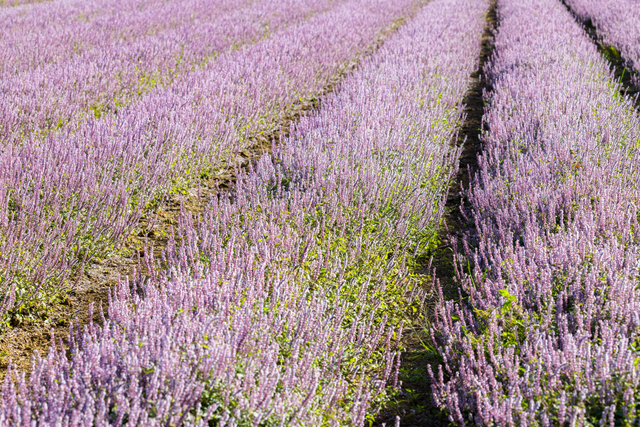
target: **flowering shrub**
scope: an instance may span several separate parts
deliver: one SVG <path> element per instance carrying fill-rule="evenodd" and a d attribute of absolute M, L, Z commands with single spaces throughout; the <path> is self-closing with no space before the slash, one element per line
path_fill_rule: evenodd
<path fill-rule="evenodd" d="M 250 171 L 240 172 L 234 192 L 213 198 L 199 219 L 185 212 L 162 260 L 166 270 L 159 271 L 148 258 L 149 279 L 123 283 L 112 293 L 104 325 L 72 331 L 70 358 L 60 347 L 36 361 L 29 377 L 13 372 L 4 383 L 0 421 L 9 425 L 32 422 L 65 425 L 206 425 L 360 425 L 386 397 L 388 381 L 393 387 L 400 357 L 395 350 L 408 306 L 418 303 L 420 279 L 411 271 L 413 254 L 430 241 L 439 225 L 449 181 L 455 175 L 459 149 L 450 147 L 462 117 L 462 103 L 471 73 L 477 66 L 488 1 L 433 0 L 344 81 L 339 91 L 323 100 L 319 112 L 301 119 L 288 137 Z"/>
<path fill-rule="evenodd" d="M 562 4 L 553 0 L 528 1 L 498 0 L 499 31 L 495 41 L 495 55 L 487 70 L 492 90 L 486 94 L 484 149 L 474 183 L 468 193 L 476 231 L 465 238 L 466 259 L 473 262 L 468 275 L 459 274 L 465 298 L 441 305 L 433 339 L 437 340 L 444 365 L 434 374 L 434 395 L 458 425 L 630 425 L 637 418 L 638 368 L 638 329 L 640 302 L 637 286 L 640 236 L 638 227 L 640 122 L 630 99 L 620 96 L 608 64 Z"/>
<path fill-rule="evenodd" d="M 121 242 L 138 222 L 140 215 L 163 195 L 221 167 L 233 167 L 235 154 L 249 147 L 248 138 L 268 123 L 276 123 L 291 104 L 318 96 L 330 79 L 371 45 L 381 31 L 407 12 L 413 0 L 404 0 L 390 3 L 379 0 L 351 0 L 331 8 L 322 1 L 299 2 L 272 25 L 280 30 L 256 43 L 221 53 L 215 60 L 182 75 L 180 79 L 165 87 L 158 86 L 115 114 L 93 115 L 44 137 L 29 135 L 15 143 L 9 142 L 0 154 L 0 300 L 0 316 L 5 320 L 8 309 L 21 310 L 38 299 L 53 298 L 63 285 L 64 276 L 82 269 L 86 259 Z M 22 135 L 21 120 L 0 122 L 4 135 Z M 224 27 L 212 30 L 210 41 L 230 35 Z M 301 20 L 301 16 L 324 4 L 329 10 Z M 283 2 L 272 1 L 266 10 L 277 15 Z M 258 17 L 239 33 L 249 38 L 251 24 L 260 26 Z M 238 36 L 231 41 L 250 41 Z M 61 60 L 61 71 L 69 64 Z M 261 8 L 253 11 L 259 18 Z"/>
<path fill-rule="evenodd" d="M 631 0 L 606 0 L 602 1 L 590 0 L 565 0 L 575 14 L 584 22 L 589 22 L 596 28 L 598 36 L 605 47 L 605 54 L 615 60 L 624 60 L 633 71 L 632 80 L 636 86 L 640 87 L 638 76 L 640 72 L 640 41 L 637 36 L 640 31 L 640 4 Z"/>

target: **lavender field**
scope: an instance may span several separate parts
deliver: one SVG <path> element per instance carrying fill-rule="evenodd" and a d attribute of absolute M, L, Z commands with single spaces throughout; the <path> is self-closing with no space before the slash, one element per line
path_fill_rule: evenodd
<path fill-rule="evenodd" d="M 640 119 L 634 94 L 640 86 L 640 8 L 634 1 L 552 0 L 0 0 L 0 361 L 4 370 L 0 398 L 0 426 L 631 426 L 640 423 L 640 166 Z"/>

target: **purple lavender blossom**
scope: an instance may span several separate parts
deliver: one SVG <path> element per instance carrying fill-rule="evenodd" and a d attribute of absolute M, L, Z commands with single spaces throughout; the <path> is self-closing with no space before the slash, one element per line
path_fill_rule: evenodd
<path fill-rule="evenodd" d="M 615 48 L 631 69 L 635 72 L 632 77 L 636 86 L 640 87 L 638 76 L 640 72 L 640 28 L 640 3 L 632 0 L 565 0 L 577 16 L 584 21 L 590 21 L 595 27 L 599 37 L 605 46 Z"/>
<path fill-rule="evenodd" d="M 434 339 L 439 343 L 443 364 L 434 375 L 434 396 L 456 424 L 512 426 L 543 425 L 626 425 L 638 419 L 636 396 L 640 374 L 637 363 L 640 302 L 637 285 L 640 262 L 638 217 L 640 121 L 630 99 L 620 96 L 608 64 L 562 4 L 554 0 L 531 2 L 498 0 L 499 27 L 494 58 L 487 71 L 492 89 L 486 96 L 484 151 L 479 158 L 480 168 L 468 193 L 477 232 L 465 238 L 466 248 L 459 275 L 466 298 L 456 303 L 447 301 L 440 308 Z M 465 275 L 467 261 L 472 264 L 472 274 Z"/>
<path fill-rule="evenodd" d="M 36 49 L 21 25 L 6 34 L 10 47 L 4 55 L 0 85 L 0 125 L 3 131 L 0 137 L 0 144 L 18 144 L 32 134 L 45 135 L 66 126 L 77 127 L 85 120 L 118 113 L 156 87 L 163 88 L 215 60 L 217 56 L 247 44 L 255 43 L 316 13 L 321 13 L 336 6 L 331 1 L 263 1 L 252 4 L 246 1 L 212 3 L 208 2 L 168 2 L 157 6 L 139 2 L 138 7 L 147 14 L 120 11 L 101 20 L 94 19 L 89 26 L 81 19 L 71 19 L 63 25 L 65 37 L 61 40 L 59 33 L 47 28 L 36 36 L 50 35 Z M 47 15 L 49 10 L 41 10 L 40 15 Z"/>
<path fill-rule="evenodd" d="M 477 66 L 488 1 L 433 0 L 342 83 L 340 91 L 324 99 L 320 111 L 299 121 L 291 135 L 258 162 L 252 171 L 240 172 L 234 193 L 213 197 L 200 219 L 184 212 L 164 258 L 165 271 L 154 270 L 152 259 L 145 260 L 152 277 L 132 283 L 124 282 L 111 294 L 108 318 L 101 327 L 94 325 L 71 332 L 71 358 L 56 346 L 45 359 L 35 359 L 31 377 L 10 374 L 3 387 L 0 422 L 11 426 L 29 422 L 69 425 L 205 425 L 212 420 L 217 425 L 363 425 L 373 403 L 385 398 L 387 383 L 397 366 L 396 344 L 400 313 L 415 294 L 416 279 L 410 271 L 411 254 L 434 235 L 439 224 L 449 181 L 455 173 L 459 150 L 450 147 L 462 118 L 462 103 L 471 73 Z"/>
<path fill-rule="evenodd" d="M 17 302 L 24 303 L 37 294 L 40 286 L 58 286 L 66 274 L 78 268 L 92 252 L 120 242 L 137 223 L 147 204 L 160 197 L 170 189 L 188 185 L 202 172 L 233 166 L 236 154 L 249 147 L 248 137 L 266 123 L 277 122 L 288 106 L 317 95 L 340 69 L 352 61 L 371 44 L 380 31 L 407 12 L 412 0 L 389 3 L 379 0 L 351 0 L 325 12 L 285 27 L 272 36 L 254 44 L 231 50 L 166 87 L 158 87 L 114 115 L 89 118 L 43 137 L 32 135 L 21 139 L 19 144 L 8 144 L 0 154 L 1 174 L 0 181 L 0 277 L 3 297 L 2 316 Z M 323 4 L 315 1 L 300 4 Z"/>

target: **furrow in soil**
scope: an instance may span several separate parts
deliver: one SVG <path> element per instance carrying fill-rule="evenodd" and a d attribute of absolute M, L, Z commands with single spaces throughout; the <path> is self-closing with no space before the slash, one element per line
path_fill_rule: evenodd
<path fill-rule="evenodd" d="M 460 252 L 457 247 L 462 235 L 471 235 L 474 231 L 473 223 L 466 215 L 464 190 L 468 188 L 477 164 L 477 157 L 482 148 L 481 141 L 484 107 L 483 93 L 490 90 L 483 71 L 493 52 L 493 38 L 497 28 L 496 1 L 493 0 L 487 15 L 487 20 L 478 67 L 470 76 L 469 88 L 464 98 L 465 118 L 457 138 L 453 143 L 462 148 L 457 176 L 450 186 L 445 208 L 445 213 L 439 239 L 440 245 L 425 257 L 418 260 L 421 269 L 418 273 L 425 275 L 432 284 L 434 279 L 440 283 L 445 299 L 459 299 L 458 286 L 455 279 L 454 254 Z M 427 369 L 427 365 L 437 365 L 440 360 L 430 344 L 429 319 L 432 315 L 433 307 L 437 303 L 437 293 L 432 289 L 425 289 L 433 298 L 427 302 L 423 320 L 417 322 L 410 328 L 404 330 L 402 344 L 404 348 L 399 378 L 402 384 L 397 396 L 381 413 L 374 424 L 376 426 L 394 426 L 399 419 L 401 427 L 437 427 L 450 425 L 447 415 L 435 405 L 432 398 L 430 380 Z"/>
<path fill-rule="evenodd" d="M 75 281 L 64 302 L 53 309 L 48 319 L 36 324 L 15 325 L 0 336 L 0 381 L 4 378 L 9 363 L 15 365 L 20 372 L 28 373 L 31 368 L 32 358 L 37 351 L 41 356 L 47 355 L 53 334 L 57 343 L 61 338 L 65 347 L 70 326 L 81 327 L 89 323 L 89 306 L 93 304 L 93 322 L 102 324 L 101 306 L 106 311 L 110 290 L 125 278 L 135 280 L 145 276 L 146 266 L 150 259 L 160 260 L 162 251 L 166 246 L 173 229 L 178 226 L 178 219 L 183 209 L 196 215 L 202 212 L 209 198 L 219 193 L 232 191 L 238 171 L 247 169 L 263 155 L 270 152 L 273 145 L 288 135 L 291 128 L 299 118 L 319 108 L 322 98 L 337 90 L 345 77 L 358 67 L 362 60 L 376 52 L 388 37 L 415 15 L 429 0 L 422 0 L 415 5 L 406 16 L 399 18 L 381 32 L 368 48 L 340 70 L 321 91 L 311 98 L 302 100 L 284 112 L 279 122 L 271 124 L 257 132 L 251 139 L 250 148 L 239 153 L 222 172 L 207 181 L 200 182 L 198 187 L 190 188 L 179 195 L 166 198 L 154 212 L 146 213 L 135 232 L 131 235 L 120 251 L 104 260 L 94 260 Z"/>

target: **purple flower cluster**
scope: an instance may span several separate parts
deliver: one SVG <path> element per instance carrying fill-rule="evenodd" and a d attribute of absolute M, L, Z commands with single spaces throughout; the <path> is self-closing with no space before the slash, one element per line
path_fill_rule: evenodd
<path fill-rule="evenodd" d="M 498 0 L 499 27 L 493 60 L 486 69 L 492 89 L 486 96 L 484 147 L 475 179 L 469 191 L 469 214 L 477 229 L 464 239 L 467 260 L 459 263 L 463 299 L 440 306 L 434 341 L 438 342 L 443 364 L 434 375 L 434 394 L 438 402 L 449 410 L 452 421 L 458 424 L 510 426 L 547 425 L 630 425 L 638 419 L 640 303 L 638 280 L 640 264 L 640 228 L 638 224 L 640 201 L 640 121 L 630 99 L 620 96 L 608 64 L 571 15 L 557 0 L 526 1 Z"/>
<path fill-rule="evenodd" d="M 321 111 L 301 119 L 288 137 L 250 171 L 239 173 L 235 192 L 214 197 L 197 220 L 185 211 L 163 259 L 164 273 L 153 267 L 153 259 L 146 260 L 150 278 L 120 285 L 111 295 L 108 316 L 101 328 L 94 325 L 72 331 L 70 357 L 60 348 L 53 348 L 46 358 L 35 360 L 30 377 L 12 372 L 5 381 L 0 404 L 0 423 L 7 425 L 205 425 L 213 420 L 216 425 L 363 425 L 372 405 L 385 398 L 387 383 L 397 373 L 399 358 L 394 346 L 401 334 L 403 310 L 416 299 L 419 280 L 411 272 L 411 256 L 432 238 L 438 227 L 449 182 L 455 174 L 459 150 L 450 147 L 462 118 L 462 103 L 471 73 L 477 66 L 488 1 L 433 0 L 342 83 L 341 90 L 323 100 Z"/>
<path fill-rule="evenodd" d="M 4 34 L 10 47 L 2 55 L 3 64 L 0 85 L 0 126 L 3 130 L 0 139 L 1 144 L 18 144 L 33 133 L 43 135 L 67 125 L 74 127 L 87 118 L 98 118 L 104 114 L 115 114 L 156 87 L 166 87 L 186 73 L 204 66 L 215 56 L 260 39 L 303 20 L 312 14 L 325 11 L 336 5 L 328 0 L 318 1 L 268 0 L 250 4 L 247 0 L 213 3 L 209 1 L 167 2 L 160 4 L 146 4 L 138 0 L 128 7 L 137 6 L 135 14 L 126 8 L 85 24 L 83 17 L 72 17 L 61 32 L 47 20 L 45 31 L 39 34 L 44 43 L 36 49 L 27 47 L 34 43 L 32 33 L 24 31 L 24 25 L 13 25 Z M 47 16 L 50 12 L 44 8 L 36 16 Z"/>
<path fill-rule="evenodd" d="M 565 0 L 577 16 L 584 21 L 590 21 L 595 27 L 599 36 L 605 45 L 616 48 L 629 66 L 636 74 L 632 76 L 635 84 L 640 88 L 640 81 L 638 77 L 640 70 L 640 3 L 633 0 Z"/>
<path fill-rule="evenodd" d="M 89 58 L 95 58 L 98 51 L 110 48 L 123 49 L 127 41 L 133 41 L 147 37 L 149 42 L 154 42 L 149 37 L 155 34 L 160 36 L 168 32 L 173 28 L 191 31 L 187 26 L 190 22 L 206 24 L 207 20 L 217 16 L 223 17 L 239 7 L 251 5 L 252 1 L 224 0 L 213 2 L 209 0 L 181 2 L 176 1 L 140 0 L 108 0 L 103 2 L 75 0 L 66 1 L 45 2 L 24 8 L 10 8 L 0 11 L 0 36 L 4 42 L 3 49 L 0 53 L 0 68 L 3 78 L 50 64 L 60 64 L 73 59 L 76 55 L 93 54 Z M 198 12 L 197 16 L 192 16 L 192 12 Z"/>
<path fill-rule="evenodd" d="M 41 1 L 46 1 L 44 0 L 0 0 L 0 8 L 5 7 L 17 6 L 22 5 L 37 3 Z"/>
<path fill-rule="evenodd" d="M 15 144 L 7 144 L 0 153 L 0 288 L 3 300 L 1 316 L 17 302 L 21 304 L 33 297 L 39 286 L 60 286 L 61 276 L 77 268 L 96 251 L 116 243 L 131 230 L 148 204 L 170 189 L 185 185 L 202 173 L 234 164 L 234 154 L 248 147 L 248 138 L 267 123 L 275 123 L 287 108 L 300 100 L 315 97 L 333 76 L 365 50 L 382 30 L 404 14 L 414 1 L 351 0 L 295 24 L 283 25 L 280 31 L 257 43 L 227 51 L 206 65 L 186 74 L 169 86 L 156 88 L 116 114 L 87 118 L 42 138 L 32 135 Z M 296 6 L 295 11 L 324 3 L 309 0 Z M 280 2 L 268 2 L 278 11 Z M 293 13 L 285 15 L 296 21 L 299 17 Z"/>

